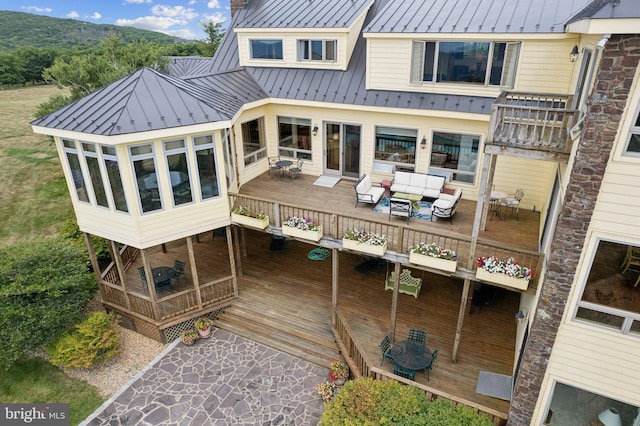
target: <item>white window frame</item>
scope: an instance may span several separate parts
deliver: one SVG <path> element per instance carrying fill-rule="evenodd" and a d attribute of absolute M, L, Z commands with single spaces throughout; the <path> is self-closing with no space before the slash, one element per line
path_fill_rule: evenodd
<path fill-rule="evenodd" d="M 158 179 L 159 172 L 158 167 L 158 163 L 155 154 L 155 150 L 154 143 L 150 142 L 148 143 L 138 144 L 129 146 L 130 165 L 136 189 L 136 197 L 138 201 L 138 206 L 142 215 L 152 214 L 164 210 L 164 206 L 165 204 L 160 179 Z M 135 168 L 135 162 L 141 160 L 146 160 L 150 158 L 153 162 L 154 168 L 154 173 L 156 174 L 157 188 L 160 201 L 160 208 L 151 210 L 145 212 L 142 205 L 142 200 L 140 194 L 140 190 L 138 182 L 138 177 Z M 138 154 L 133 154 L 133 148 L 150 147 L 151 152 Z"/>
<path fill-rule="evenodd" d="M 191 138 L 195 161 L 196 171 L 195 175 L 197 176 L 198 185 L 199 191 L 196 191 L 200 200 L 205 201 L 216 199 L 221 197 L 220 180 L 217 161 L 217 154 L 215 146 L 215 134 L 206 134 L 204 135 L 194 136 Z M 198 160 L 198 151 L 207 150 L 212 149 L 214 162 L 213 163 L 218 194 L 211 197 L 204 198 L 202 194 L 202 184 L 200 176 Z M 196 144 L 196 139 L 201 138 L 211 136 L 211 142 L 209 143 Z"/>
<path fill-rule="evenodd" d="M 502 42 L 504 41 L 472 40 L 461 41 L 453 40 L 444 40 L 440 41 L 432 40 L 414 40 L 412 43 L 412 49 L 410 83 L 415 84 L 468 84 L 476 86 L 485 87 L 514 88 L 521 43 L 512 41 Z M 485 73 L 484 83 L 455 81 L 437 81 L 437 75 L 439 67 L 439 52 L 441 43 L 458 43 L 456 42 L 465 43 L 489 43 L 489 49 L 487 55 L 487 61 Z M 494 48 L 496 43 L 505 44 L 506 47 L 499 85 L 491 85 L 491 79 L 492 65 Z M 428 43 L 434 43 L 433 65 L 432 76 L 432 80 L 423 80 L 426 45 Z"/>
<path fill-rule="evenodd" d="M 374 167 L 384 169 L 384 164 L 392 166 L 392 170 L 403 170 L 401 171 L 409 170 L 414 171 L 417 164 L 417 156 L 420 145 L 420 141 L 419 137 L 420 133 L 418 128 L 389 125 L 374 125 Z M 407 133 L 415 131 L 415 145 L 413 153 L 414 162 L 393 161 L 393 153 L 383 158 L 375 158 L 376 154 L 384 151 L 378 151 L 378 140 L 377 142 L 378 129 L 398 130 L 397 136 L 412 137 L 408 134 L 401 134 L 400 131 L 406 131 Z"/>
<path fill-rule="evenodd" d="M 71 174 L 75 195 L 76 193 L 76 201 L 87 204 L 91 204 L 91 198 L 89 194 L 92 190 L 89 186 L 86 178 L 85 173 L 82 169 L 82 161 L 80 160 L 81 156 L 77 147 L 77 141 L 70 139 L 61 138 L 61 144 L 65 155 L 66 163 L 70 176 Z M 71 165 L 69 162 L 68 154 L 75 155 L 78 162 L 78 166 L 80 167 L 80 172 L 82 180 L 82 185 L 87 199 L 85 200 L 81 199 L 75 183 L 75 179 Z"/>
<path fill-rule="evenodd" d="M 297 159 L 300 158 L 307 161 L 312 161 L 313 156 L 312 151 L 312 145 L 313 139 L 312 132 L 313 124 L 311 118 L 297 117 L 280 115 L 276 117 L 277 134 L 278 140 L 278 149 L 279 155 L 281 155 Z M 281 145 L 280 130 L 281 119 L 291 120 L 291 122 L 285 124 L 291 124 L 293 127 L 303 123 L 298 123 L 299 120 L 304 120 L 309 122 L 309 149 L 304 149 L 285 146 Z M 298 156 L 299 153 L 304 155 L 301 157 Z M 288 154 L 282 154 L 283 151 Z M 293 144 L 297 146 L 297 143 Z"/>
<path fill-rule="evenodd" d="M 255 164 L 260 160 L 266 157 L 267 150 L 266 131 L 266 120 L 265 116 L 261 116 L 244 122 L 240 124 L 241 133 L 242 137 L 242 144 L 244 155 L 244 163 L 245 167 L 250 165 Z M 253 121 L 257 121 L 259 123 L 260 143 L 261 147 L 253 152 L 247 154 L 245 151 L 245 145 L 246 143 L 243 130 L 243 126 Z"/>
<path fill-rule="evenodd" d="M 79 140 L 85 164 L 89 177 L 89 184 L 90 182 L 93 201 L 97 207 L 110 210 L 112 210 L 110 189 L 105 184 L 103 165 L 98 153 L 99 149 L 99 145 L 93 142 L 81 141 Z M 102 205 L 98 203 L 98 196 L 94 187 L 94 183 L 92 177 L 91 168 L 89 165 L 88 157 L 95 159 L 98 167 L 98 176 L 107 204 L 106 206 Z"/>
<path fill-rule="evenodd" d="M 623 152 L 623 156 L 633 157 L 636 158 L 640 158 L 640 150 L 636 151 L 629 151 L 629 146 L 634 135 L 640 141 L 640 102 L 636 108 L 636 112 L 632 117 L 632 121 L 630 126 L 629 131 Z"/>
<path fill-rule="evenodd" d="M 170 189 L 173 206 L 174 208 L 192 204 L 196 201 L 195 200 L 191 176 L 190 156 L 187 147 L 187 142 L 185 138 L 175 138 L 177 139 L 164 140 L 162 144 L 164 152 L 166 168 L 166 175 L 169 181 L 171 189 Z M 177 155 L 183 154 L 184 156 L 187 168 L 186 172 L 189 185 L 189 189 L 191 193 L 191 201 L 186 203 L 176 204 L 176 196 L 171 179 L 171 172 L 169 162 L 169 156 L 178 154 Z M 177 142 L 182 142 L 182 147 L 169 147 L 170 144 L 176 143 Z"/>
<path fill-rule="evenodd" d="M 298 39 L 297 42 L 297 60 L 301 62 L 337 62 L 337 40 L 333 39 Z M 312 42 L 322 42 L 322 59 L 314 59 L 312 53 Z M 327 59 L 327 53 L 328 49 L 327 46 L 329 43 L 333 43 L 333 49 L 334 59 Z M 309 54 L 309 58 L 304 58 L 304 45 L 305 43 Z"/>
<path fill-rule="evenodd" d="M 284 51 L 284 43 L 283 39 L 273 38 L 274 39 L 260 38 L 253 38 L 249 40 L 249 47 L 250 59 L 254 61 L 284 61 L 285 52 Z M 279 43 L 281 52 L 283 57 L 277 58 L 273 57 L 273 58 L 266 57 L 262 58 L 256 58 L 254 55 L 254 42 L 264 42 L 262 43 L 270 42 L 274 42 L 274 44 Z"/>
<path fill-rule="evenodd" d="M 107 185 L 105 187 L 108 192 L 108 195 L 114 211 L 121 213 L 129 214 L 129 205 L 124 187 L 124 183 L 122 179 L 122 174 L 120 168 L 120 162 L 116 153 L 116 149 L 114 146 L 106 145 L 98 145 L 102 160 L 101 165 L 104 169 L 105 173 L 105 177 Z M 108 170 L 107 161 L 115 162 L 118 168 L 118 173 L 120 177 L 125 206 L 125 210 L 118 209 L 111 181 Z M 112 151 L 112 153 L 106 151 Z"/>

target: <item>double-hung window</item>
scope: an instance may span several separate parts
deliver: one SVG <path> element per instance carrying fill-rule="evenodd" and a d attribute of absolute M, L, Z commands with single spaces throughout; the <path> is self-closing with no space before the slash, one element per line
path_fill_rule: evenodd
<path fill-rule="evenodd" d="M 137 185 L 141 209 L 143 213 L 149 212 L 162 209 L 162 200 L 160 188 L 160 183 L 157 178 L 156 169 L 155 158 L 152 144 L 136 145 L 129 148 Z"/>
<path fill-rule="evenodd" d="M 637 113 L 636 118 L 630 129 L 628 142 L 625 150 L 625 154 L 631 156 L 640 157 L 640 106 Z"/>
<path fill-rule="evenodd" d="M 322 61 L 331 62 L 336 61 L 336 48 L 337 40 L 298 40 L 298 52 L 297 56 L 299 61 Z"/>
<path fill-rule="evenodd" d="M 260 118 L 246 122 L 241 125 L 244 153 L 245 166 L 253 163 L 266 156 L 266 146 L 264 132 L 264 118 L 260 116 Z"/>
<path fill-rule="evenodd" d="M 114 203 L 115 209 L 122 212 L 128 212 L 128 209 L 118 161 L 115 147 L 101 145 L 103 162 L 105 167 Z"/>
<path fill-rule="evenodd" d="M 251 59 L 266 60 L 283 60 L 283 44 L 282 40 L 276 39 L 254 39 L 250 41 L 250 51 Z"/>
<path fill-rule="evenodd" d="M 186 144 L 184 139 L 177 139 L 175 140 L 164 141 L 164 147 L 172 191 L 174 205 L 179 205 L 189 203 L 193 201 L 187 156 Z"/>
<path fill-rule="evenodd" d="M 311 144 L 311 120 L 307 119 L 290 117 L 278 117 L 279 154 L 281 156 L 305 159 L 310 161 L 312 157 Z"/>
<path fill-rule="evenodd" d="M 520 44 L 516 42 L 462 41 L 413 41 L 411 72 L 411 83 L 464 83 L 487 86 L 513 87 L 514 84 Z"/>
<path fill-rule="evenodd" d="M 201 195 L 202 200 L 215 197 L 219 195 L 219 187 L 216 163 L 214 139 L 212 135 L 193 137 L 193 144 L 196 157 Z"/>
<path fill-rule="evenodd" d="M 89 173 L 90 180 L 97 204 L 102 207 L 109 207 L 107 196 L 101 173 L 96 145 L 88 142 L 81 142 L 83 152 Z"/>
<path fill-rule="evenodd" d="M 76 141 L 64 139 L 62 141 L 64 151 L 66 156 L 76 192 L 79 201 L 89 203 L 89 201 L 85 179 L 83 175 L 77 150 L 75 143 Z"/>

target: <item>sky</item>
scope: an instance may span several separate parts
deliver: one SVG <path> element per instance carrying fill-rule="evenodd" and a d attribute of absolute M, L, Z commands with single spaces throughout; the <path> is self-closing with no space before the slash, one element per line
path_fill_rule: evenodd
<path fill-rule="evenodd" d="M 230 20 L 229 0 L 103 0 L 99 1 L 73 0 L 0 0 L 0 9 L 24 12 L 59 18 L 67 18 L 100 24 L 109 24 L 132 27 L 159 32 L 191 40 L 204 39 L 205 35 L 201 27 L 201 21 L 221 22 L 223 29 L 227 27 Z"/>

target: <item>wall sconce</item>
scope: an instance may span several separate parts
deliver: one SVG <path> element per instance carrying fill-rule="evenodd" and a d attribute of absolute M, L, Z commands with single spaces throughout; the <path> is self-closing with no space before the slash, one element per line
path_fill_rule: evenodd
<path fill-rule="evenodd" d="M 318 132 L 318 130 L 319 130 L 317 125 L 315 126 L 314 126 L 312 130 L 313 136 L 317 136 Z"/>
<path fill-rule="evenodd" d="M 617 409 L 611 407 L 603 411 L 599 414 L 598 418 L 603 425 L 608 426 L 621 426 L 621 418 L 619 413 Z"/>
<path fill-rule="evenodd" d="M 570 53 L 570 62 L 575 63 L 577 60 L 579 55 L 579 51 L 577 45 L 574 45 Z"/>
<path fill-rule="evenodd" d="M 420 144 L 421 148 L 421 149 L 425 149 L 427 144 L 426 138 L 424 135 L 423 137 Z"/>
<path fill-rule="evenodd" d="M 522 323 L 527 321 L 529 315 L 527 310 L 523 307 L 521 307 L 519 311 L 515 314 L 515 318 L 517 322 L 518 323 Z"/>

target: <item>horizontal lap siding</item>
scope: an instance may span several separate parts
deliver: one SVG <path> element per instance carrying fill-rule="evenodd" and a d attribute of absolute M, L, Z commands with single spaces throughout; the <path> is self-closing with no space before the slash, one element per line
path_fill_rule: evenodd
<path fill-rule="evenodd" d="M 556 41 L 547 40 L 543 41 L 523 41 L 521 48 L 519 66 L 517 71 L 516 86 L 514 90 L 526 92 L 568 94 L 573 73 L 574 66 L 569 59 L 569 54 L 572 48 L 576 44 L 576 40 L 568 40 Z"/>
<path fill-rule="evenodd" d="M 513 157 L 503 156 L 498 156 L 497 164 L 493 182 L 496 186 L 496 190 L 507 192 L 510 196 L 514 196 L 516 189 L 523 189 L 524 195 L 520 207 L 524 209 L 532 210 L 535 205 L 536 211 L 543 211 L 547 204 L 550 192 L 552 188 L 554 176 L 555 163 L 537 160 L 530 160 Z"/>
<path fill-rule="evenodd" d="M 632 338 L 601 331 L 597 328 L 575 324 L 565 324 L 559 331 L 550 360 L 548 373 L 559 381 L 629 403 L 638 406 L 638 395 L 640 395 L 640 369 L 638 368 L 637 355 L 640 351 L 640 339 Z"/>

